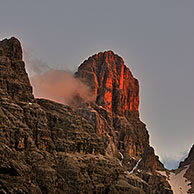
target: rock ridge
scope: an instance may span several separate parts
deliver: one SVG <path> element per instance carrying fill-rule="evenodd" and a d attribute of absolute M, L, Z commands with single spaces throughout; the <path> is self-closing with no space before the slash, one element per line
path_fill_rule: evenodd
<path fill-rule="evenodd" d="M 141 122 L 138 115 L 139 97 L 139 88 L 138 81 L 133 77 L 131 72 L 124 64 L 122 58 L 110 51 L 98 54 L 90 58 L 81 65 L 77 72 L 76 77 L 83 80 L 91 86 L 96 97 L 96 103 L 90 104 L 83 104 L 79 107 L 75 109 L 49 100 L 34 98 L 28 76 L 25 70 L 25 65 L 22 59 L 22 48 L 20 42 L 15 38 L 0 41 L 0 161 L 0 193 L 7 194 L 24 194 L 28 193 L 35 194 L 49 194 L 53 193 L 80 194 L 92 194 L 96 193 L 103 194 L 153 194 L 157 193 L 164 194 L 172 194 L 170 187 L 165 178 L 157 173 L 157 170 L 165 170 L 149 144 L 149 136 L 144 123 Z"/>
<path fill-rule="evenodd" d="M 156 185 L 150 189 L 152 190 L 144 190 L 148 193 L 154 192 L 165 193 L 172 193 L 166 180 L 157 175 L 157 171 L 162 171 L 166 169 L 155 154 L 154 150 L 149 143 L 149 135 L 145 125 L 139 118 L 139 84 L 137 79 L 133 77 L 132 73 L 126 65 L 121 57 L 111 51 L 104 51 L 90 57 L 81 64 L 75 74 L 76 78 L 80 79 L 90 86 L 96 98 L 96 104 L 85 104 L 77 109 L 77 113 L 84 117 L 94 128 L 96 132 L 103 140 L 106 150 L 110 155 L 119 159 L 122 166 L 126 171 L 126 175 L 131 174 L 138 176 L 142 180 L 150 184 L 148 180 L 152 180 L 152 185 Z M 160 179 L 161 185 L 156 187 Z M 133 182 L 130 177 L 131 183 Z"/>

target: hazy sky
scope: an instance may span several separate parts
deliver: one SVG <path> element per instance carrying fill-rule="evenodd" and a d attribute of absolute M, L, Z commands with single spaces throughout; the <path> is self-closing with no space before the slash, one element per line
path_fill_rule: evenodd
<path fill-rule="evenodd" d="M 151 138 L 151 143 L 154 147 L 156 152 L 168 167 L 173 167 L 176 161 L 186 154 L 188 150 L 194 142 L 194 10 L 194 0 L 79 0 L 0 0 L 0 40 L 6 37 L 15 36 L 20 40 L 26 53 L 25 55 L 27 62 L 29 72 L 33 73 L 29 66 L 30 62 L 38 64 L 45 70 L 49 67 L 57 69 L 68 69 L 74 71 L 82 61 L 97 52 L 111 49 L 116 53 L 122 56 L 126 64 L 131 70 L 133 74 L 140 82 L 140 114 L 142 121 L 146 123 Z"/>

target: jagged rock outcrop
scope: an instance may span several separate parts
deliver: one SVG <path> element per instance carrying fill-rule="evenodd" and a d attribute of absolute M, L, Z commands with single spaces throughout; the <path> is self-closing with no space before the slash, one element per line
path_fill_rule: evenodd
<path fill-rule="evenodd" d="M 149 144 L 149 136 L 144 123 L 141 122 L 139 118 L 139 85 L 137 79 L 135 79 L 129 69 L 124 63 L 123 59 L 111 51 L 107 51 L 103 53 L 101 52 L 88 58 L 89 59 L 82 63 L 75 74 L 75 77 L 81 80 L 91 87 L 92 91 L 96 98 L 95 104 L 83 104 L 82 107 L 77 108 L 77 112 L 86 119 L 87 119 L 94 128 L 97 134 L 102 138 L 106 148 L 107 153 L 118 158 L 125 169 L 126 175 L 130 172 L 137 173 L 140 181 L 143 186 L 146 193 L 171 193 L 169 185 L 165 178 L 161 178 L 156 172 L 158 170 L 164 170 L 164 167 L 155 154 L 153 149 Z M 144 181 L 149 185 L 148 189 L 143 183 Z M 130 184 L 137 183 L 133 179 Z M 131 176 L 128 181 L 132 180 Z M 156 185 L 160 182 L 160 186 Z"/>
<path fill-rule="evenodd" d="M 13 37 L 10 39 L 4 39 L 4 40 L 0 42 L 0 63 L 1 67 L 0 70 L 0 92 L 1 98 L 5 97 L 18 102 L 23 101 L 32 101 L 34 98 L 32 94 L 32 88 L 29 82 L 29 80 L 26 72 L 24 67 L 24 63 L 22 60 L 22 50 L 20 42 L 15 38 Z"/>
<path fill-rule="evenodd" d="M 76 71 L 75 76 L 85 82 L 89 86 L 90 86 L 96 98 L 96 104 L 84 105 L 80 108 L 77 109 L 77 112 L 89 121 L 94 127 L 98 135 L 104 140 L 108 153 L 112 153 L 112 155 L 118 155 L 122 154 L 125 158 L 123 162 L 131 163 L 126 160 L 134 158 L 137 159 L 142 158 L 144 152 L 152 154 L 151 152 L 146 152 L 150 149 L 148 132 L 146 129 L 145 124 L 140 121 L 139 116 L 139 85 L 137 79 L 135 79 L 129 69 L 124 63 L 123 59 L 111 51 L 107 51 L 103 53 L 101 52 L 91 57 L 80 65 L 77 72 Z"/>
<path fill-rule="evenodd" d="M 117 114 L 118 115 L 129 115 L 131 111 L 132 113 L 138 113 L 139 101 L 139 87 L 138 80 L 134 78 L 128 67 L 126 67 L 122 58 L 111 51 L 107 51 L 103 53 L 101 52 L 91 57 L 80 65 L 76 74 L 76 77 L 78 77 L 87 84 L 91 87 L 93 92 L 96 97 L 96 104 L 103 107 L 107 110 Z"/>
<path fill-rule="evenodd" d="M 75 110 L 70 107 L 47 100 L 41 99 L 34 99 L 31 86 L 22 59 L 22 49 L 18 40 L 13 38 L 0 41 L 0 153 L 0 193 L 9 194 L 40 193 L 90 194 L 94 193 L 111 194 L 153 194 L 157 193 L 164 194 L 172 194 L 168 183 L 165 178 L 155 173 L 163 167 L 159 162 L 152 149 L 149 145 L 149 136 L 144 124 L 139 120 L 138 113 L 139 100 L 138 83 L 129 70 L 124 64 L 121 58 L 110 52 L 100 53 L 97 61 L 90 57 L 89 62 L 85 62 L 86 66 L 89 70 L 85 71 L 85 65 L 80 66 L 77 77 L 84 78 L 84 72 L 86 77 L 85 81 L 90 81 L 89 76 L 99 80 L 98 85 L 94 85 L 93 90 L 97 96 L 96 100 L 96 104 L 85 104 Z M 96 71 L 92 76 L 90 65 L 91 60 L 96 65 L 102 63 L 104 68 L 107 72 L 100 71 L 101 68 L 96 66 Z M 111 96 L 111 100 L 107 99 Z"/>
<path fill-rule="evenodd" d="M 103 53 L 101 52 L 91 57 L 80 65 L 75 75 L 78 78 L 85 82 L 89 86 L 91 87 L 92 91 L 96 97 L 95 101 L 98 106 L 88 106 L 78 109 L 78 112 L 91 122 L 91 123 L 95 128 L 100 137 L 103 137 L 109 153 L 115 154 L 119 150 L 126 156 L 140 157 L 144 151 L 149 147 L 149 136 L 144 124 L 138 119 L 139 95 L 139 85 L 137 79 L 135 79 L 127 66 L 125 66 L 123 59 L 111 51 L 107 51 Z"/>
<path fill-rule="evenodd" d="M 69 194 L 78 193 L 128 193 L 135 194 L 140 193 L 140 188 L 131 185 L 125 178 L 124 171 L 119 164 L 118 159 L 106 155 L 104 144 L 101 139 L 95 132 L 93 127 L 82 117 L 77 114 L 70 107 L 47 100 L 41 99 L 34 99 L 31 86 L 22 61 L 22 50 L 19 41 L 14 38 L 6 39 L 0 42 L 1 51 L 0 60 L 1 83 L 0 88 L 1 93 L 0 98 L 0 193 L 8 194 L 39 193 L 65 193 Z"/>

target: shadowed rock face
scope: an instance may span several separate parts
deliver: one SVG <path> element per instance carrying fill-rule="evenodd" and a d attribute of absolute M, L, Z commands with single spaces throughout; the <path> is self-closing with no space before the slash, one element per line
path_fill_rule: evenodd
<path fill-rule="evenodd" d="M 169 186 L 165 179 L 154 171 L 163 168 L 154 153 L 154 151 L 149 145 L 148 133 L 144 124 L 138 119 L 138 83 L 132 76 L 130 72 L 123 63 L 122 59 L 111 52 L 107 52 L 99 55 L 106 71 L 111 72 L 111 77 L 108 72 L 96 78 L 104 80 L 103 84 L 94 86 L 94 92 L 97 91 L 96 104 L 85 104 L 81 107 L 75 110 L 70 107 L 47 100 L 41 99 L 34 99 L 31 86 L 22 61 L 22 50 L 19 41 L 13 38 L 0 41 L 0 158 L 0 193 L 8 194 L 22 194 L 26 193 L 41 194 L 61 193 L 70 194 L 91 194 L 95 193 L 104 194 L 153 194 L 157 193 L 164 194 L 172 194 Z M 133 174 L 128 173 L 136 164 L 141 157 L 140 166 L 135 169 Z M 87 72 L 81 65 L 82 72 Z M 98 66 L 98 71 L 103 74 Z M 107 100 L 110 95 L 112 100 Z M 91 75 L 86 73 L 86 77 Z M 82 75 L 78 73 L 77 76 Z"/>
<path fill-rule="evenodd" d="M 24 63 L 22 60 L 22 50 L 20 42 L 15 38 L 10 38 L 12 39 L 6 39 L 0 42 L 0 92 L 1 98 L 3 97 L 11 99 L 18 102 L 21 101 L 32 101 L 34 98 L 32 94 L 32 88 L 29 81 L 27 74 L 25 70 Z"/>

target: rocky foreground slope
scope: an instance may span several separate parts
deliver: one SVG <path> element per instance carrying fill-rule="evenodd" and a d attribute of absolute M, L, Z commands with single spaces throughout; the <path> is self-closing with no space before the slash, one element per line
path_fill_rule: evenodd
<path fill-rule="evenodd" d="M 139 89 L 138 82 L 133 76 L 129 69 L 125 65 L 121 57 L 117 56 L 111 51 L 100 53 L 91 57 L 80 66 L 75 76 L 91 87 L 92 91 L 96 98 L 95 103 L 83 103 L 79 106 L 74 108 L 44 99 L 35 99 L 32 92 L 32 88 L 29 81 L 22 58 L 22 49 L 19 41 L 13 38 L 0 41 L 0 193 L 8 194 L 9 193 L 35 193 L 45 193 L 89 194 L 96 193 L 112 194 L 116 193 L 143 194 L 173 194 L 167 177 L 162 172 L 169 173 L 154 153 L 154 149 L 149 144 L 149 136 L 144 124 L 140 121 L 138 112 L 139 100 Z M 189 173 L 185 175 L 189 178 L 188 179 L 192 180 L 193 175 Z M 187 164 L 190 159 L 187 159 L 183 165 Z M 191 164 L 189 168 L 194 168 Z"/>
<path fill-rule="evenodd" d="M 192 146 L 187 158 L 182 162 L 181 161 L 178 169 L 181 171 L 185 169 L 186 168 L 188 169 L 185 172 L 184 177 L 188 180 L 189 184 L 189 191 L 190 193 L 194 193 L 194 145 Z"/>
<path fill-rule="evenodd" d="M 180 162 L 179 166 L 177 169 L 169 171 L 166 170 L 160 171 L 157 172 L 164 176 L 170 185 L 172 190 L 174 194 L 185 194 L 189 193 L 190 194 L 194 194 L 194 145 L 193 145 L 189 153 L 187 158 L 184 161 Z"/>

